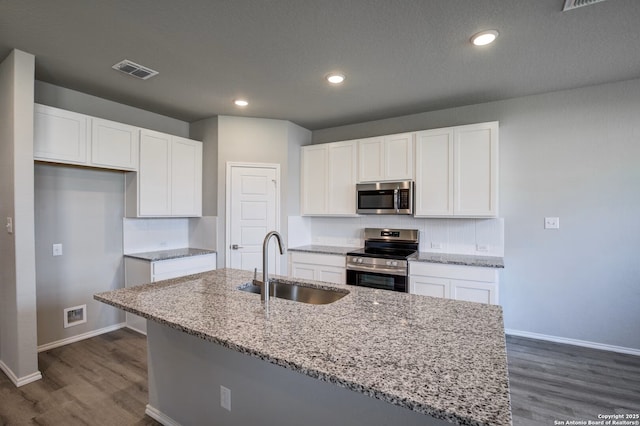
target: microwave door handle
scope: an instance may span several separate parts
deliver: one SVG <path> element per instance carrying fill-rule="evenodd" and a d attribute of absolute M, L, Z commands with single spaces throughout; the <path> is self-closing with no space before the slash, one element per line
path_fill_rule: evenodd
<path fill-rule="evenodd" d="M 399 207 L 399 202 L 400 194 L 398 189 L 394 189 L 394 208 L 398 213 Z"/>

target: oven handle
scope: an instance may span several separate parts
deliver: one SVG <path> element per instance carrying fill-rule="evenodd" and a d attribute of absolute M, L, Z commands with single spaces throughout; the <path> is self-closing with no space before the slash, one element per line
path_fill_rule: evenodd
<path fill-rule="evenodd" d="M 379 273 L 383 273 L 391 275 L 400 276 L 406 276 L 407 274 L 406 270 L 401 270 L 389 268 L 380 268 L 376 267 L 376 268 L 347 265 L 346 269 L 349 270 L 364 272 Z"/>

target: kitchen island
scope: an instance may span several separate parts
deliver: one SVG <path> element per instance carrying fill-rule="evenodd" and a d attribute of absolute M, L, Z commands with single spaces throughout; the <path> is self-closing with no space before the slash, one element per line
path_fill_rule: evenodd
<path fill-rule="evenodd" d="M 271 299 L 267 313 L 258 295 L 237 290 L 254 277 L 247 271 L 223 269 L 205 273 L 94 295 L 95 299 L 148 318 L 149 397 L 148 414 L 166 424 L 401 424 L 510 425 L 511 420 L 504 331 L 501 307 L 343 285 L 297 280 L 308 286 L 337 288 L 350 294 L 327 305 L 313 305 L 276 298 Z M 220 407 L 221 385 L 232 390 L 231 412 Z"/>

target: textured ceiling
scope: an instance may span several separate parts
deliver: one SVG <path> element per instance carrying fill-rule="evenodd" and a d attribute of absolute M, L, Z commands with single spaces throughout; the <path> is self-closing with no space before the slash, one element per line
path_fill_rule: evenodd
<path fill-rule="evenodd" d="M 0 0 L 0 59 L 16 48 L 36 55 L 36 79 L 191 122 L 218 114 L 287 119 L 311 130 L 364 121 L 640 77 L 640 0 L 611 0 L 561 13 L 564 0 L 129 0 Z M 145 82 L 111 70 L 113 64 L 125 58 L 159 71 L 159 75 Z M 469 36 L 484 29 L 497 29 L 501 35 L 494 45 L 478 49 L 469 44 Z M 322 78 L 331 70 L 341 70 L 348 78 L 341 87 L 329 87 Z M 233 106 L 232 99 L 246 97 L 251 105 L 243 110 Z"/>

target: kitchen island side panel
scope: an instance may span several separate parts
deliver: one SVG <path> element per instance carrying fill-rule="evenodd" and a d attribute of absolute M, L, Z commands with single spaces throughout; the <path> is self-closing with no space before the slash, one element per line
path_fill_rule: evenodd
<path fill-rule="evenodd" d="M 346 389 L 335 384 L 318 380 L 187 334 L 149 320 L 148 335 L 149 406 L 147 412 L 159 412 L 182 425 L 201 424 L 233 425 L 264 424 L 322 426 L 329 424 L 349 425 L 404 425 L 443 426 L 451 423 L 422 414 Z M 220 402 L 220 385 L 231 390 L 231 411 L 222 408 Z"/>

